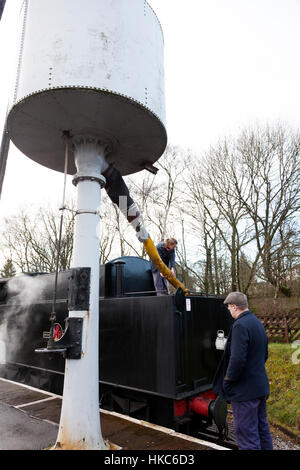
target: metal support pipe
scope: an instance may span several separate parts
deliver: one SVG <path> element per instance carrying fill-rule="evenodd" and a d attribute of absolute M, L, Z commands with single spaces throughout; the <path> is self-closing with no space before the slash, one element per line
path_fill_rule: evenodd
<path fill-rule="evenodd" d="M 69 311 L 69 317 L 82 317 L 83 321 L 81 360 L 66 359 L 62 407 L 57 441 L 54 448 L 61 449 L 103 450 L 108 448 L 101 434 L 99 407 L 99 344 L 99 258 L 100 254 L 99 239 L 99 209 L 101 201 L 101 188 L 105 181 L 102 173 L 107 167 L 105 156 L 108 149 L 105 143 L 93 138 L 81 137 L 74 140 L 74 150 L 77 172 L 72 181 L 77 187 L 77 207 L 75 224 L 74 249 L 72 268 L 89 267 L 91 271 L 89 310 L 85 311 Z"/>

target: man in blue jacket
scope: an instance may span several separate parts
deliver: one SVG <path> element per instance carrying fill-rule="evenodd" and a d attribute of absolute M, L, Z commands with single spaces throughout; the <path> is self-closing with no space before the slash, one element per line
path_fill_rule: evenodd
<path fill-rule="evenodd" d="M 177 239 L 173 238 L 168 238 L 163 241 L 158 243 L 156 246 L 159 255 L 164 264 L 165 264 L 168 268 L 170 264 L 170 268 L 172 275 L 176 275 L 174 270 L 175 266 L 175 249 L 177 245 Z M 164 276 L 160 273 L 152 261 L 151 263 L 151 269 L 153 278 L 154 286 L 156 290 L 158 296 L 161 295 L 167 295 L 168 293 L 167 282 Z"/>
<path fill-rule="evenodd" d="M 229 333 L 224 353 L 215 375 L 213 384 L 214 392 L 230 403 L 232 408 L 237 442 L 240 450 L 273 450 L 272 440 L 268 424 L 266 410 L 266 399 L 269 394 L 269 385 L 265 367 L 265 363 L 268 357 L 268 339 L 262 324 L 249 309 L 246 295 L 239 292 L 231 292 L 224 301 L 231 315 L 235 320 Z"/>

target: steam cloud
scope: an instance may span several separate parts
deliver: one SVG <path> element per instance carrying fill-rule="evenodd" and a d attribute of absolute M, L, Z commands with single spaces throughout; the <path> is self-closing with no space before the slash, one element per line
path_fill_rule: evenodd
<path fill-rule="evenodd" d="M 24 339 L 24 332 L 28 327 L 29 321 L 32 321 L 32 315 L 29 315 L 30 311 L 32 305 L 40 300 L 47 286 L 49 287 L 49 280 L 48 276 L 39 276 L 35 277 L 26 275 L 21 275 L 10 279 L 7 284 L 8 300 L 4 310 L 4 314 L 0 316 L 0 364 L 12 359 L 11 354 L 17 352 Z M 8 357 L 8 349 L 10 357 Z"/>

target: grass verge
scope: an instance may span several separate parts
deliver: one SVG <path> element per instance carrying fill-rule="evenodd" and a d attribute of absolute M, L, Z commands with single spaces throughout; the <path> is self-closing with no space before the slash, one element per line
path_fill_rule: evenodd
<path fill-rule="evenodd" d="M 266 364 L 266 368 L 270 384 L 270 395 L 267 403 L 268 417 L 270 421 L 285 428 L 300 437 L 300 344 L 295 345 L 287 344 L 271 343 L 269 346 L 269 357 Z"/>

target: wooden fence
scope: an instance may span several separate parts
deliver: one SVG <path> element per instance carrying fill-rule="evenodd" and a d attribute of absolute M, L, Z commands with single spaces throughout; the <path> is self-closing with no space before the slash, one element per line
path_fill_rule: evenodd
<path fill-rule="evenodd" d="M 300 340 L 300 309 L 294 309 L 287 313 L 273 313 L 261 315 L 258 315 L 259 320 L 263 323 L 265 329 L 270 343 L 271 342 L 284 343 L 282 342 L 290 343 L 296 340 Z"/>

